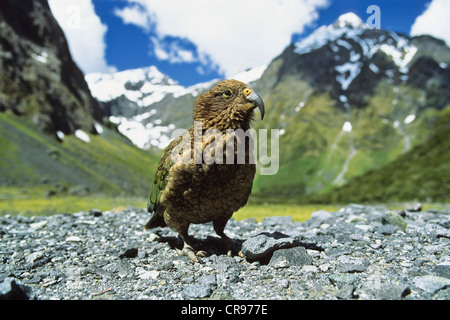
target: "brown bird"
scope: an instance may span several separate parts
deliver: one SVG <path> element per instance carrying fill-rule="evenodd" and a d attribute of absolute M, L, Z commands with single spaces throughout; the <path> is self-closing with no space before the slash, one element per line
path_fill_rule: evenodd
<path fill-rule="evenodd" d="M 181 253 L 186 255 L 195 262 L 199 262 L 198 256 L 205 256 L 205 251 L 195 252 L 189 238 L 188 231 L 190 224 L 213 222 L 214 231 L 224 240 L 229 255 L 237 251 L 236 243 L 224 233 L 224 229 L 232 214 L 247 203 L 251 190 L 256 169 L 253 159 L 253 144 L 238 133 L 247 132 L 250 127 L 255 107 L 259 108 L 263 119 L 265 110 L 263 100 L 248 85 L 236 80 L 225 80 L 216 84 L 213 88 L 199 96 L 195 103 L 193 113 L 194 126 L 183 135 L 173 140 L 165 150 L 156 171 L 148 204 L 148 211 L 153 215 L 144 227 L 148 229 L 167 226 L 178 232 L 184 243 Z"/>

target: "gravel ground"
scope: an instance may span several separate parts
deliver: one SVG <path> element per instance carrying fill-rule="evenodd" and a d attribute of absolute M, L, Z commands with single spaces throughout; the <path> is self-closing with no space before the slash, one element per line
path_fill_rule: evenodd
<path fill-rule="evenodd" d="M 36 217 L 6 216 L 0 217 L 0 298 L 57 299 L 153 299 L 323 299 L 327 300 L 344 299 L 372 299 L 448 300 L 450 296 L 450 207 L 422 211 L 418 208 L 390 211 L 383 208 L 352 204 L 336 212 L 318 211 L 309 220 L 302 223 L 292 221 L 291 217 L 269 217 L 258 223 L 253 219 L 238 221 L 230 220 L 225 230 L 231 238 L 242 239 L 242 250 L 246 258 L 226 256 L 219 240 L 210 224 L 190 226 L 190 234 L 196 238 L 194 244 L 208 253 L 201 264 L 195 264 L 186 257 L 176 253 L 183 245 L 176 233 L 166 227 L 144 232 L 143 226 L 149 217 L 145 210 L 131 208 L 119 212 L 93 210 L 71 214 Z"/>

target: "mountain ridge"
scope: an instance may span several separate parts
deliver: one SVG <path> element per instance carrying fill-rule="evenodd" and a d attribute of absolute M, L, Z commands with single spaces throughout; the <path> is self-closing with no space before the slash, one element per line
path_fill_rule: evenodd
<path fill-rule="evenodd" d="M 46 0 L 23 0 L 18 6 L 16 1 L 10 0 L 0 2 L 0 111 L 8 110 L 18 115 L 22 115 L 27 117 L 47 133 L 57 138 L 56 132 L 60 131 L 66 134 L 74 133 L 78 128 L 95 134 L 95 123 L 103 123 L 104 115 L 98 103 L 92 96 L 82 73 L 71 57 L 68 45 L 62 30 L 53 16 Z"/>
<path fill-rule="evenodd" d="M 333 24 L 320 27 L 307 37 L 291 44 L 267 66 L 262 67 L 251 82 L 252 87 L 260 93 L 268 108 L 268 112 L 264 122 L 255 122 L 255 129 L 269 129 L 278 128 L 280 133 L 280 169 L 274 177 L 257 175 L 254 185 L 254 199 L 273 198 L 304 198 L 316 194 L 324 194 L 371 170 L 377 170 L 418 145 L 426 142 L 433 129 L 430 123 L 450 102 L 450 50 L 443 41 L 429 36 L 412 37 L 391 31 L 369 28 L 352 12 L 338 18 Z M 156 129 L 155 136 L 141 148 L 164 147 L 170 139 L 171 132 L 176 128 L 187 128 L 192 124 L 191 113 L 196 95 L 191 93 L 176 95 L 172 93 L 147 106 L 139 106 L 139 113 L 130 119 L 111 119 L 122 127 L 121 133 L 127 135 L 126 130 L 132 131 L 134 126 L 144 126 L 147 130 L 138 130 L 139 134 L 148 134 L 149 130 Z M 197 94 L 213 85 L 213 81 L 201 86 Z M 119 100 L 104 103 L 120 104 Z"/>
<path fill-rule="evenodd" d="M 267 107 L 265 119 L 254 123 L 254 129 L 279 129 L 279 171 L 273 176 L 260 175 L 259 165 L 250 201 L 297 201 L 337 199 L 329 196 L 334 190 L 343 197 L 363 183 L 358 177 L 370 177 L 371 172 L 393 171 L 391 164 L 403 170 L 395 161 L 413 150 L 429 150 L 433 154 L 445 147 L 435 135 L 435 123 L 449 122 L 446 111 L 450 103 L 450 50 L 443 41 L 428 36 L 412 37 L 385 30 L 369 29 L 352 14 L 342 16 L 332 25 L 320 27 L 309 36 L 290 45 L 267 65 L 243 71 L 235 77 L 250 84 L 262 97 Z M 20 183 L 37 184 L 41 178 L 54 184 L 77 185 L 81 176 L 93 190 L 144 194 L 146 181 L 139 181 L 139 177 L 151 176 L 158 154 L 169 142 L 174 130 L 192 126 L 192 109 L 196 97 L 214 85 L 218 79 L 188 87 L 183 87 L 153 66 L 109 74 L 91 74 L 84 77 L 71 59 L 64 37 L 44 0 L 23 2 L 23 8 L 10 11 L 16 13 L 29 9 L 24 15 L 31 18 L 24 24 L 12 20 L 12 14 L 5 9 L 18 5 L 10 0 L 0 3 L 0 14 L 5 17 L 0 34 L 0 66 L 5 73 L 0 73 L 0 121 L 4 126 L 0 144 L 3 150 L 0 171 L 5 174 L 0 181 L 7 186 Z M 119 145 L 137 158 L 130 162 L 113 152 Z M 67 170 L 66 181 L 59 181 L 57 175 L 47 173 L 50 164 L 62 171 Z M 423 161 L 415 161 L 411 175 L 416 177 L 427 170 Z M 430 163 L 438 169 L 445 158 L 436 156 Z M 401 184 L 415 180 L 399 174 Z M 49 36 L 54 27 L 56 31 L 54 39 Z M 50 142 L 44 134 L 57 138 Z M 350 182 L 351 189 L 341 189 Z M 123 172 L 128 172 L 130 183 Z"/>
<path fill-rule="evenodd" d="M 105 118 L 105 114 L 93 97 L 81 71 L 72 59 L 64 33 L 53 16 L 46 0 L 1 0 L 0 5 L 0 190 L 2 200 L 7 200 L 15 188 L 19 188 L 21 197 L 36 189 L 42 196 L 77 194 L 81 196 L 91 193 L 137 195 L 142 196 L 147 193 L 152 170 L 156 166 L 157 160 L 155 153 L 137 148 L 128 139 L 117 132 L 117 128 Z"/>

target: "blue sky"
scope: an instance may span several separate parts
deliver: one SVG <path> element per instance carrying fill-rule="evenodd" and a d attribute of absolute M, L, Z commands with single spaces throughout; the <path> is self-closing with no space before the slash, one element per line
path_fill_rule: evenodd
<path fill-rule="evenodd" d="M 66 34 L 74 59 L 85 73 L 119 71 L 153 65 L 179 83 L 186 86 L 213 79 L 227 77 L 251 67 L 269 63 L 292 41 L 305 37 L 318 27 L 331 24 L 342 14 L 353 11 L 365 22 L 370 15 L 366 12 L 368 5 L 380 6 L 381 28 L 403 33 L 408 35 L 428 33 L 446 38 L 450 29 L 444 22 L 450 14 L 447 0 L 428 0 L 347 0 L 343 1 L 333 0 L 208 0 L 49 0 L 52 11 Z M 444 15 L 442 19 L 437 19 L 440 14 Z"/>

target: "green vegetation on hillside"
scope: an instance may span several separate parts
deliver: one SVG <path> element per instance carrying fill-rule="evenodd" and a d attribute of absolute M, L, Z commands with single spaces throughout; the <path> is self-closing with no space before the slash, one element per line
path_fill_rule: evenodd
<path fill-rule="evenodd" d="M 439 113 L 433 120 L 433 132 L 428 139 L 381 168 L 369 172 L 352 180 L 343 186 L 323 195 L 309 197 L 306 201 L 325 203 L 348 202 L 379 202 L 383 203 L 416 199 L 420 201 L 448 202 L 450 193 L 450 105 Z"/>
<path fill-rule="evenodd" d="M 99 135 L 89 134 L 90 142 L 82 141 L 73 135 L 65 136 L 63 142 L 59 142 L 54 138 L 44 133 L 40 129 L 25 118 L 6 113 L 0 113 L 0 146 L 1 150 L 0 163 L 0 185 L 4 187 L 11 187 L 32 188 L 39 187 L 47 190 L 48 195 L 57 195 L 84 193 L 99 193 L 113 195 L 129 195 L 142 196 L 148 193 L 151 180 L 159 157 L 150 151 L 144 151 L 134 146 L 125 138 L 113 130 L 103 127 L 103 133 Z"/>

